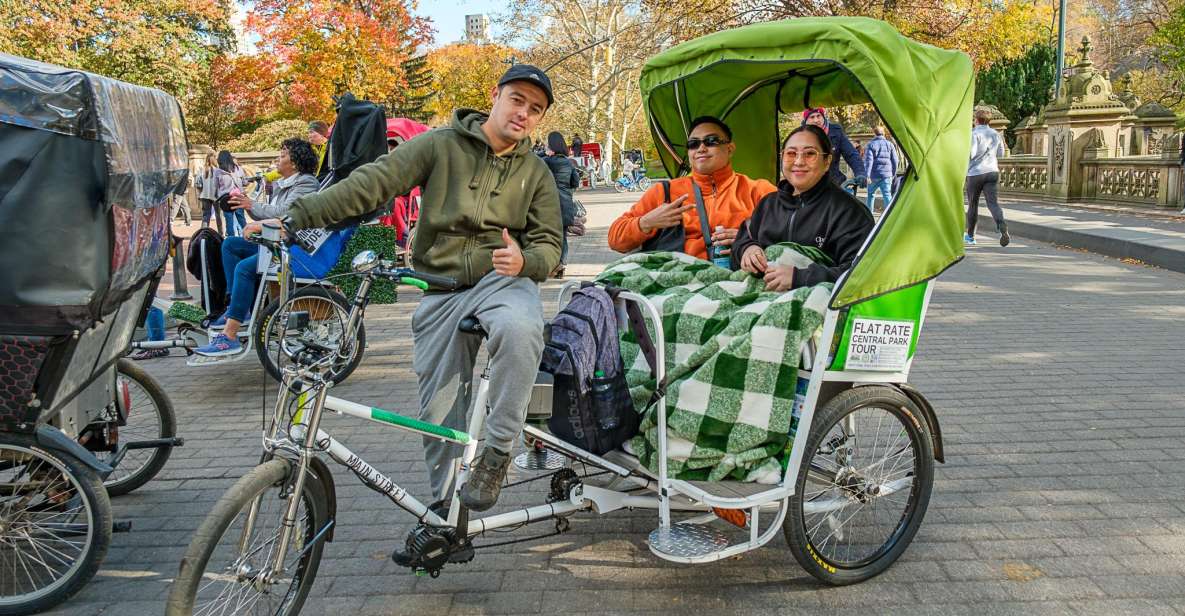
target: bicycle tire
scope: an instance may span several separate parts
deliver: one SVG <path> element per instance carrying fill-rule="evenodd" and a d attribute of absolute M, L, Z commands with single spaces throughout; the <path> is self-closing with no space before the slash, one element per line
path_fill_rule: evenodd
<path fill-rule="evenodd" d="M 934 470 L 932 443 L 924 416 L 912 401 L 897 389 L 886 386 L 863 386 L 844 391 L 826 403 L 814 417 L 787 518 L 783 524 L 784 535 L 794 556 L 807 572 L 824 583 L 837 586 L 858 583 L 879 575 L 895 562 L 913 539 L 924 517 L 932 489 Z M 874 439 L 873 448 L 880 443 L 882 434 L 893 439 L 889 444 L 890 457 L 871 463 L 827 460 L 828 450 L 839 458 L 840 449 L 858 451 L 871 432 Z M 875 503 L 894 502 L 893 495 L 906 492 L 905 500 L 899 516 L 891 506 L 882 506 L 879 512 L 889 514 L 891 529 L 882 542 L 863 523 L 878 513 Z M 892 423 L 883 433 L 886 416 L 882 415 L 877 421 L 875 430 L 852 429 L 853 435 L 847 435 L 847 425 L 834 432 L 840 422 L 852 417 L 852 425 L 868 416 L 854 417 L 865 410 L 883 411 L 901 427 L 896 437 Z M 827 497 L 844 504 L 821 518 L 805 512 L 806 502 L 822 505 Z M 832 483 L 810 478 L 811 464 L 823 453 L 816 466 L 835 476 Z M 821 540 L 809 527 L 820 529 L 825 522 L 831 533 Z M 903 435 L 912 457 L 907 459 L 897 445 Z M 871 546 L 871 553 L 853 557 L 853 538 L 856 548 Z M 823 490 L 809 492 L 808 479 Z M 880 491 L 895 484 L 897 489 L 882 495 Z M 834 536 L 834 553 L 827 546 Z M 901 489 L 908 477 L 908 491 Z M 841 546 L 847 534 L 847 550 Z M 891 458 L 894 466 L 884 471 Z M 859 503 L 852 511 L 848 506 Z M 874 505 L 866 512 L 868 502 Z"/>
<path fill-rule="evenodd" d="M 614 182 L 614 187 L 617 193 L 623 193 L 631 190 L 631 185 L 627 183 L 623 183 L 620 179 Z"/>
<path fill-rule="evenodd" d="M 644 192 L 649 189 L 652 184 L 652 182 L 650 178 L 644 176 L 638 180 L 637 184 L 638 190 Z"/>
<path fill-rule="evenodd" d="M 119 496 L 129 493 L 145 484 L 158 474 L 171 456 L 172 447 L 157 447 L 150 450 L 130 450 L 103 483 L 109 496 Z M 176 422 L 175 413 L 171 400 L 160 385 L 141 367 L 126 359 L 120 359 L 117 364 L 117 374 L 130 380 L 145 392 L 151 404 L 151 411 L 157 418 L 158 429 L 154 430 L 155 434 L 143 434 L 143 440 L 176 437 Z M 143 412 L 137 413 L 139 409 L 134 397 L 128 411 L 127 425 L 119 427 L 120 440 L 124 442 L 137 439 L 129 439 L 129 428 L 136 419 L 144 416 Z M 125 475 L 119 473 L 121 469 L 136 452 L 150 452 L 136 469 Z M 105 462 L 109 456 L 104 452 L 97 452 L 96 456 Z M 138 456 L 132 460 L 142 459 Z"/>
<path fill-rule="evenodd" d="M 286 351 L 277 352 L 278 348 L 271 343 L 273 339 L 282 339 L 273 322 L 276 313 L 286 313 L 279 298 L 271 302 L 262 310 L 253 327 L 254 345 L 258 357 L 268 374 L 278 382 L 282 380 L 283 359 L 289 356 Z M 298 302 L 308 303 L 319 300 L 332 302 L 341 311 L 336 314 L 343 331 L 350 307 L 350 303 L 342 294 L 318 285 L 313 285 L 299 289 L 287 300 L 282 303 L 284 307 L 291 305 L 308 310 L 311 318 L 326 320 L 332 327 L 332 319 L 315 313 L 333 309 L 328 306 L 299 306 Z M 331 379 L 336 384 L 341 383 L 355 370 L 362 360 L 365 347 L 365 326 L 360 318 L 357 328 L 357 332 L 353 339 L 353 347 L 347 361 L 336 363 L 331 370 Z M 317 340 L 321 343 L 332 348 L 338 348 L 331 340 Z"/>
<path fill-rule="evenodd" d="M 71 597 L 95 575 L 104 559 L 111 541 L 112 517 L 110 502 L 99 477 L 90 467 L 72 455 L 39 447 L 31 436 L 0 432 L 0 479 L 8 488 L 0 497 L 0 570 L 17 571 L 18 562 L 26 576 L 8 575 L 0 576 L 0 615 L 8 616 L 38 613 L 47 610 Z M 37 565 L 43 567 L 51 581 L 41 588 L 18 594 L 17 589 L 27 580 L 35 587 L 34 572 L 39 579 L 43 572 L 35 570 Z M 32 562 L 21 557 L 19 549 L 26 542 L 33 550 Z M 24 475 L 32 479 L 27 488 L 20 487 Z M 53 558 L 48 557 L 47 545 L 53 545 Z M 83 536 L 83 541 L 71 541 L 66 537 Z M 66 568 L 58 573 L 55 559 Z M 57 475 L 64 480 L 60 485 Z"/>
<path fill-rule="evenodd" d="M 194 614 L 199 592 L 208 591 L 207 596 L 222 587 L 209 588 L 218 583 L 241 585 L 244 593 L 256 590 L 251 581 L 237 579 L 239 573 L 252 571 L 252 564 L 240 557 L 214 572 L 206 571 L 222 540 L 228 539 L 233 544 L 243 540 L 242 529 L 232 533 L 232 526 L 241 513 L 249 511 L 258 497 L 259 501 L 254 532 L 262 525 L 274 524 L 278 528 L 281 522 L 279 515 L 288 502 L 285 498 L 269 498 L 267 492 L 274 490 L 279 494 L 294 468 L 293 462 L 283 459 L 272 459 L 252 469 L 225 492 L 196 531 L 182 560 L 166 601 L 166 616 L 187 616 Z M 326 524 L 330 504 L 320 480 L 310 473 L 304 483 L 302 494 L 306 512 L 311 513 L 312 521 L 298 520 L 292 537 L 302 542 L 289 547 L 288 557 L 299 557 L 290 565 L 293 579 L 279 606 L 264 612 L 277 616 L 298 614 L 315 581 L 325 542 L 318 539 L 303 556 L 299 552 Z M 212 606 L 221 598 L 231 601 L 237 598 L 240 608 L 244 599 L 236 593 L 228 597 L 224 588 L 207 605 Z M 250 551 L 248 557 L 257 555 L 275 538 L 273 533 L 264 544 Z M 211 607 L 212 611 L 202 610 L 197 614 L 228 613 Z M 257 562 L 265 562 L 272 552 L 268 551 Z M 256 546 L 253 531 L 248 546 Z M 236 579 L 229 580 L 226 571 L 231 571 Z M 209 576 L 212 580 L 199 587 Z"/>

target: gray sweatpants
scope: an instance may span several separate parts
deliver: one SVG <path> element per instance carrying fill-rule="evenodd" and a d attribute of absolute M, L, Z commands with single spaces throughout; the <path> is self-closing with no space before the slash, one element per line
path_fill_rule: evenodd
<path fill-rule="evenodd" d="M 542 309 L 538 284 L 530 279 L 504 276 L 491 272 L 471 288 L 456 292 L 425 295 L 413 317 L 412 326 L 415 347 L 413 367 L 418 377 L 422 420 L 460 430 L 467 429 L 467 413 L 472 403 L 475 361 L 481 342 L 477 336 L 458 331 L 459 321 L 468 316 L 476 316 L 488 334 L 487 349 L 490 359 L 489 415 L 485 424 L 485 445 L 509 452 L 521 432 L 544 345 Z M 425 457 L 435 498 L 443 498 L 452 488 L 457 460 L 464 452 L 460 446 L 425 437 Z"/>

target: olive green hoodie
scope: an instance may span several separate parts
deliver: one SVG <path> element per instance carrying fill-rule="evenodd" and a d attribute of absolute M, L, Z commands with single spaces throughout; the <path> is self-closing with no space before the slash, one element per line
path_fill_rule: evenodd
<path fill-rule="evenodd" d="M 398 195 L 408 194 L 414 186 L 422 187 L 421 207 L 412 249 L 412 267 L 425 272 L 455 278 L 461 286 L 471 286 L 492 270 L 492 251 L 505 246 L 501 229 L 506 228 L 522 250 L 524 263 L 520 276 L 542 282 L 559 263 L 561 243 L 561 217 L 556 183 L 545 163 L 530 151 L 530 139 L 522 140 L 505 156 L 496 156 L 480 127 L 488 114 L 468 109 L 456 110 L 450 126 L 432 130 L 400 145 L 393 152 L 353 171 L 347 179 L 317 194 L 306 195 L 294 202 L 287 213 L 296 229 L 322 227 L 347 218 L 372 212 Z"/>

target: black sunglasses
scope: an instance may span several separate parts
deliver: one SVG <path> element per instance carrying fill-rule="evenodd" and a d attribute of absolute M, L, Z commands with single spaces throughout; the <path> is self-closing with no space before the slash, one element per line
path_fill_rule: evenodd
<path fill-rule="evenodd" d="M 702 144 L 708 147 L 716 147 L 730 143 L 729 140 L 714 135 L 710 135 L 704 138 L 690 138 L 687 142 L 687 150 L 690 151 L 698 150 Z"/>

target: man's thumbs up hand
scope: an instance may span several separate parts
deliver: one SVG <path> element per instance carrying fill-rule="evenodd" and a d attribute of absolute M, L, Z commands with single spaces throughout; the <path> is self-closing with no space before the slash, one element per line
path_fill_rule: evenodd
<path fill-rule="evenodd" d="M 495 272 L 501 275 L 508 276 L 518 276 L 522 270 L 524 261 L 521 250 L 506 228 L 503 228 L 502 235 L 505 247 L 493 251 L 493 264 Z"/>

